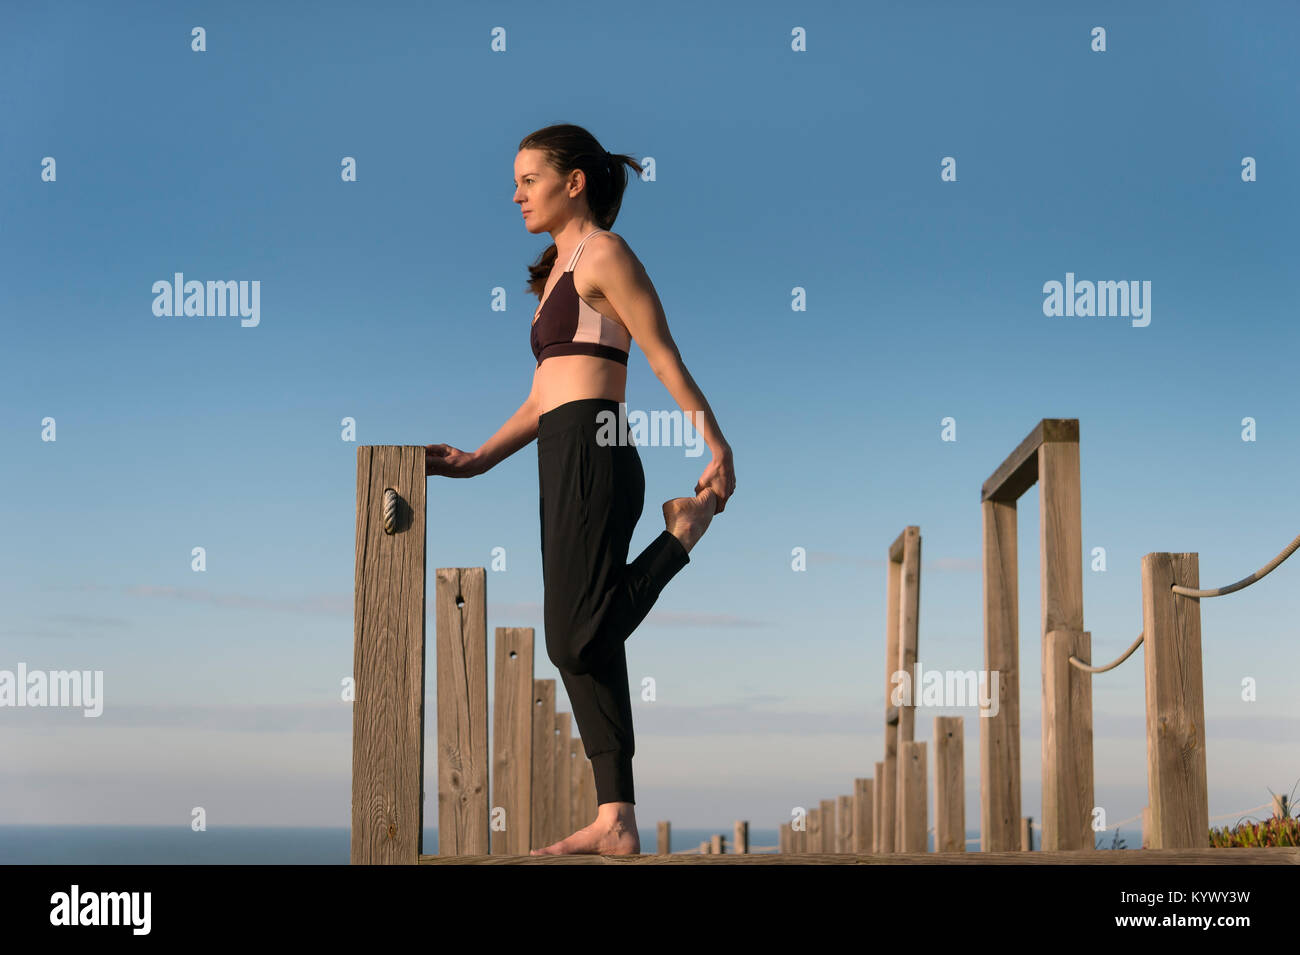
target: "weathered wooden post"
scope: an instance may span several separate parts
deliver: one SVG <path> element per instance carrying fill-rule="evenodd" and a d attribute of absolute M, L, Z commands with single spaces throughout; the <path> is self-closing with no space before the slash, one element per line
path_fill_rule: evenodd
<path fill-rule="evenodd" d="M 890 547 L 891 567 L 896 563 L 900 566 L 898 608 L 898 654 L 894 669 L 907 675 L 905 686 L 910 687 L 910 698 L 901 700 L 897 708 L 898 717 L 896 758 L 901 756 L 901 744 L 915 741 L 915 714 L 920 688 L 913 684 L 919 645 L 919 621 L 921 538 L 918 526 L 908 525 Z M 898 848 L 903 842 L 901 808 L 906 780 L 904 774 L 896 769 L 896 775 L 894 847 Z"/>
<path fill-rule="evenodd" d="M 963 750 L 964 720 L 961 716 L 944 717 L 934 717 L 935 763 L 934 813 L 935 819 L 935 852 L 965 852 L 964 762 Z"/>
<path fill-rule="evenodd" d="M 875 852 L 874 840 L 873 778 L 854 778 L 853 811 L 854 818 L 853 829 L 853 844 L 850 850 L 856 854 L 870 854 Z"/>
<path fill-rule="evenodd" d="M 1205 748 L 1204 701 L 1199 598 L 1176 594 L 1170 589 L 1174 584 L 1199 590 L 1199 562 L 1197 553 L 1149 553 L 1141 559 L 1143 608 L 1148 778 L 1151 831 L 1150 847 L 1155 849 L 1204 848 L 1208 839 L 1208 801 Z"/>
<path fill-rule="evenodd" d="M 822 847 L 820 851 L 827 853 L 837 852 L 836 845 L 837 841 L 836 830 L 836 801 L 832 799 L 821 799 L 819 803 L 819 815 L 822 825 Z"/>
<path fill-rule="evenodd" d="M 533 679 L 533 691 L 531 801 L 531 848 L 542 848 L 557 840 L 550 837 L 556 816 L 555 757 L 555 730 L 556 718 L 555 705 L 556 683 L 555 679 Z"/>
<path fill-rule="evenodd" d="M 874 762 L 874 796 L 872 824 L 872 839 L 873 853 L 883 853 L 884 809 L 883 811 L 884 794 L 890 787 L 885 775 L 885 761 Z"/>
<path fill-rule="evenodd" d="M 927 842 L 928 829 L 927 820 L 927 746 L 925 742 L 906 741 L 899 744 L 899 771 L 902 782 L 900 804 L 900 817 L 901 821 L 899 851 L 910 853 L 924 853 L 928 851 Z"/>
<path fill-rule="evenodd" d="M 569 828 L 567 835 L 589 824 L 592 820 L 586 817 L 586 805 L 584 787 L 586 772 L 583 764 L 586 760 L 580 737 L 574 737 L 569 740 L 570 750 L 570 805 Z"/>
<path fill-rule="evenodd" d="M 437 568 L 435 589 L 438 776 L 439 855 L 489 855 L 489 790 L 485 568 L 472 568 Z"/>
<path fill-rule="evenodd" d="M 495 631 L 493 746 L 492 761 L 493 817 L 492 854 L 528 855 L 532 846 L 533 784 L 534 698 L 533 658 L 534 628 L 497 627 Z"/>
<path fill-rule="evenodd" d="M 1089 823 L 1093 804 L 1091 715 L 1079 705 L 1091 675 L 1083 671 L 1050 677 L 1063 649 L 1087 645 L 1083 629 L 1081 513 L 1079 469 L 1079 428 L 1077 419 L 1042 419 L 981 488 L 984 545 L 985 671 L 998 674 L 998 710 L 995 716 L 981 717 L 981 843 L 983 851 L 1014 851 L 1019 847 L 1020 779 L 1016 501 L 1029 487 L 1039 484 L 1043 686 L 1043 849 L 1094 849 L 1091 830 L 1080 824 L 1078 807 L 1087 807 Z"/>
<path fill-rule="evenodd" d="M 736 854 L 750 854 L 749 832 L 748 827 L 748 821 L 744 820 L 737 820 L 734 822 L 733 843 L 733 852 Z"/>
<path fill-rule="evenodd" d="M 669 821 L 659 821 L 657 829 L 657 853 L 661 855 L 667 855 L 671 853 L 671 825 Z"/>
<path fill-rule="evenodd" d="M 555 790 L 555 811 L 547 845 L 564 838 L 574 830 L 569 825 L 572 819 L 572 778 L 573 761 L 571 753 L 571 714 L 567 712 L 557 712 L 556 717 L 554 786 Z"/>
<path fill-rule="evenodd" d="M 350 863 L 355 864 L 416 864 L 422 849 L 423 808 L 424 676 L 424 614 L 426 482 L 423 446 L 359 446 L 357 452 L 354 624 L 354 683 Z M 482 833 L 486 852 L 486 804 L 484 800 Z"/>
<path fill-rule="evenodd" d="M 1093 794 L 1092 674 L 1069 664 L 1071 654 L 1082 660 L 1091 660 L 1090 632 L 1054 630 L 1047 634 L 1043 649 L 1043 729 L 1042 738 L 1043 768 L 1042 809 L 1044 819 L 1042 849 L 1082 849 L 1095 846 L 1092 826 Z"/>
<path fill-rule="evenodd" d="M 835 853 L 853 853 L 854 825 L 853 805 L 855 798 L 851 795 L 843 794 L 837 797 L 837 816 Z"/>

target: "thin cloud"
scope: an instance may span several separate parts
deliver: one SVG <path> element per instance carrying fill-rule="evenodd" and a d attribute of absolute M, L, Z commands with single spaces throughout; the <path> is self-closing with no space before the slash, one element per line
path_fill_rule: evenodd
<path fill-rule="evenodd" d="M 861 567 L 884 568 L 889 563 L 888 559 L 821 551 L 809 550 L 807 554 L 809 563 L 827 564 L 832 563 L 846 563 Z M 938 572 L 979 572 L 982 568 L 982 560 L 969 558 L 948 557 L 922 561 L 922 570 L 930 570 Z"/>
<path fill-rule="evenodd" d="M 124 588 L 127 594 L 149 598 L 166 598 L 238 609 L 252 609 L 305 614 L 323 614 L 351 616 L 353 612 L 353 602 L 351 596 L 343 597 L 333 594 L 316 595 L 298 598 L 274 598 L 235 593 L 218 593 L 202 588 L 182 588 L 166 586 L 138 585 Z"/>

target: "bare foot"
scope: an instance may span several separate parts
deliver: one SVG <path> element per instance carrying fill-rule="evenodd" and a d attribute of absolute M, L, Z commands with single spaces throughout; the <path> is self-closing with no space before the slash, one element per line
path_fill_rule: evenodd
<path fill-rule="evenodd" d="M 640 853 L 639 837 L 634 821 L 629 825 L 626 818 L 617 816 L 607 818 L 598 816 L 596 821 L 565 838 L 542 849 L 531 850 L 530 855 L 575 854 L 632 855 Z"/>
<path fill-rule="evenodd" d="M 688 554 L 711 523 L 716 507 L 717 500 L 714 491 L 707 487 L 694 497 L 681 497 L 665 502 L 662 507 L 667 530 L 679 539 Z"/>

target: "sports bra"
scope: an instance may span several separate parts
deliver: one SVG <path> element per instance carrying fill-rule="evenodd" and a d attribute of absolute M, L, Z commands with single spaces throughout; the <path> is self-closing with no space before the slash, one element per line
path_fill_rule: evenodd
<path fill-rule="evenodd" d="M 578 294 L 573 277 L 573 270 L 587 238 L 605 230 L 597 230 L 585 236 L 573 253 L 566 269 L 536 311 L 530 333 L 532 350 L 539 366 L 547 357 L 565 355 L 588 355 L 608 359 L 627 365 L 631 337 L 622 325 L 588 305 Z"/>

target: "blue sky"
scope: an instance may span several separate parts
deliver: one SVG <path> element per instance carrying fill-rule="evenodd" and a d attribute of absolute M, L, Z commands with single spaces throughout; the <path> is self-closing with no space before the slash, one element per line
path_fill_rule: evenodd
<path fill-rule="evenodd" d="M 906 524 L 922 528 L 921 658 L 927 669 L 982 667 L 979 486 L 1042 417 L 1080 419 L 1084 551 L 1105 547 L 1107 571 L 1084 570 L 1085 620 L 1098 659 L 1113 659 L 1142 631 L 1139 559 L 1150 551 L 1199 551 L 1202 586 L 1226 585 L 1265 564 L 1300 531 L 1295 383 L 1296 45 L 1300 19 L 1293 4 L 1094 4 L 747 4 L 730 8 L 668 2 L 654 6 L 492 4 L 486 7 L 135 3 L 132 16 L 94 4 L 8 5 L 0 15 L 0 254 L 2 506 L 0 669 L 103 669 L 107 701 L 99 720 L 57 710 L 0 709 L 0 823 L 185 823 L 200 804 L 213 824 L 347 824 L 351 711 L 337 697 L 351 666 L 356 444 L 447 444 L 476 449 L 520 406 L 532 382 L 526 266 L 549 241 L 527 233 L 511 200 L 514 148 L 527 132 L 558 121 L 584 125 L 610 150 L 654 159 L 655 181 L 631 181 L 616 225 L 653 278 L 678 346 L 734 449 L 738 491 L 629 644 L 630 679 L 654 676 L 659 700 L 636 705 L 640 823 L 777 826 L 795 807 L 847 792 L 881 755 L 885 550 Z M 1244 592 L 1202 603 L 1211 814 L 1257 805 L 1300 779 L 1296 562 Z M 488 574 L 489 625 L 542 627 L 535 449 L 532 444 L 482 477 L 429 480 L 429 566 L 485 566 L 502 546 L 509 569 Z M 1095 681 L 1096 797 L 1113 821 L 1135 815 L 1146 801 L 1142 650 Z M 1038 491 L 1019 504 L 1024 813 L 1039 818 Z M 153 315 L 151 285 L 180 271 L 188 278 L 259 280 L 261 322 Z M 1151 282 L 1150 319 L 1044 316 L 1043 284 L 1075 279 Z M 648 491 L 634 554 L 661 532 L 660 501 L 690 493 L 708 459 L 643 446 Z M 966 715 L 967 825 L 978 827 L 978 720 L 972 709 L 921 711 L 916 738 L 931 739 L 933 715 Z M 634 347 L 626 397 L 632 410 L 677 407 Z M 339 180 L 343 156 L 357 158 L 358 182 Z M 192 27 L 207 29 L 207 52 L 190 51 Z M 792 548 L 810 552 L 807 572 L 791 571 Z M 1089 49 L 1097 25 L 1107 28 L 1107 52 Z M 1240 700 L 1243 678 L 1258 680 L 1258 700 Z M 40 180 L 45 156 L 57 160 L 57 182 Z M 191 571 L 193 547 L 206 548 L 207 571 Z M 357 421 L 357 443 L 340 439 L 344 417 Z M 1245 156 L 1257 161 L 1257 182 L 1241 181 Z M 940 180 L 943 158 L 955 158 L 957 181 Z M 792 29 L 806 30 L 806 52 L 791 50 Z M 559 676 L 539 649 L 536 676 Z"/>

